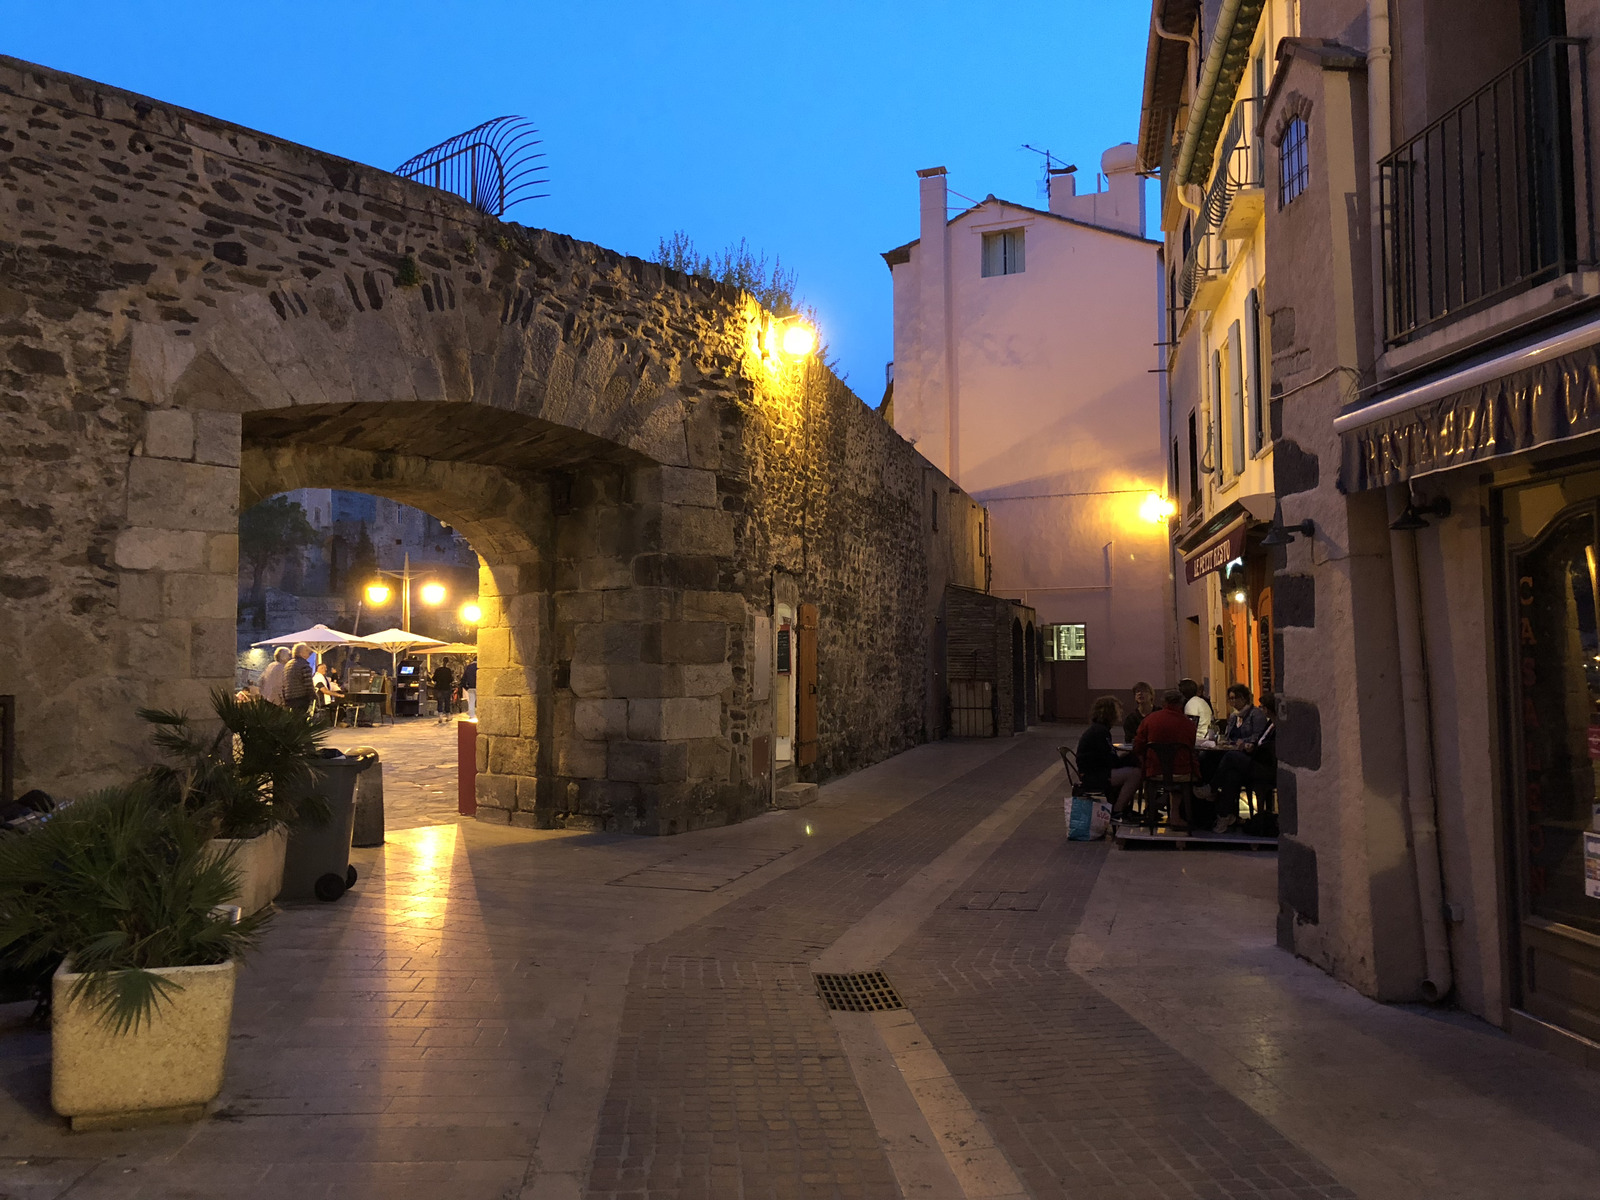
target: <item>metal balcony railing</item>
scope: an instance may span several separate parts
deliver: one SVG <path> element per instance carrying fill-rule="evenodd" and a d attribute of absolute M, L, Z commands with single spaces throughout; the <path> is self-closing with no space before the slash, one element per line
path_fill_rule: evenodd
<path fill-rule="evenodd" d="M 1238 102 L 1219 146 L 1214 171 L 1193 227 L 1191 246 L 1178 279 L 1175 300 L 1180 310 L 1190 307 L 1206 282 L 1226 272 L 1230 265 L 1228 217 L 1242 191 L 1261 188 L 1263 155 L 1255 129 L 1262 98 L 1252 97 Z"/>
<path fill-rule="evenodd" d="M 1540 45 L 1383 159 L 1379 164 L 1386 344 L 1399 345 L 1456 318 L 1596 262 L 1585 40 L 1553 37 Z"/>
<path fill-rule="evenodd" d="M 1212 189 L 1223 188 L 1227 194 L 1223 204 L 1230 203 L 1235 195 L 1243 189 L 1262 187 L 1263 156 L 1260 139 L 1256 131 L 1263 97 L 1251 97 L 1238 101 L 1219 146 L 1216 169 Z"/>

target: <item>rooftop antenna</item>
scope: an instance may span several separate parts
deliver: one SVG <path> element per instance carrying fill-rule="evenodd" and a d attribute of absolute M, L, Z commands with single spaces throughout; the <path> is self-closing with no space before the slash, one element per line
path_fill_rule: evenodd
<path fill-rule="evenodd" d="M 1069 164 L 1053 155 L 1051 151 L 1023 143 L 1022 148 L 1042 156 L 1045 161 L 1045 174 L 1036 187 L 1038 196 L 1048 201 L 1050 176 L 1074 173 L 1077 169 L 1075 164 Z"/>

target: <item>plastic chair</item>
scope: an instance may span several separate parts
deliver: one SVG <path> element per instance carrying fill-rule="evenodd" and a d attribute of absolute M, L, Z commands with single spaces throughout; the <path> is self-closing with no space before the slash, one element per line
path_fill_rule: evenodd
<path fill-rule="evenodd" d="M 1152 833 L 1157 828 L 1161 804 L 1157 802 L 1158 795 L 1168 810 L 1169 824 L 1176 813 L 1187 826 L 1192 807 L 1194 777 L 1191 773 L 1177 771 L 1175 767 L 1179 750 L 1188 750 L 1192 758 L 1193 748 L 1176 743 L 1164 743 L 1150 742 L 1147 750 L 1155 754 L 1161 769 L 1159 775 L 1146 774 L 1142 786 L 1144 802 L 1144 824 Z M 1176 795 L 1179 804 L 1172 804 Z"/>

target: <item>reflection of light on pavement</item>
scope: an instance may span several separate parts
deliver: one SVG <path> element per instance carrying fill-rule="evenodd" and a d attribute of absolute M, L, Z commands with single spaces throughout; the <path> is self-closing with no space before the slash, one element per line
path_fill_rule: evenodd
<path fill-rule="evenodd" d="M 437 926 L 446 914 L 454 881 L 458 826 L 449 823 L 395 831 L 389 835 L 386 853 L 386 893 L 387 923 L 391 929 L 412 925 Z"/>

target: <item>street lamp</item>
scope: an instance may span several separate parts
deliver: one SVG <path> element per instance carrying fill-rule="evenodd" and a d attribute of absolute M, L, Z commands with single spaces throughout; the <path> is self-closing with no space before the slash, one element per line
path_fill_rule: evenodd
<path fill-rule="evenodd" d="M 1176 508 L 1174 503 L 1159 493 L 1149 492 L 1140 505 L 1140 515 L 1144 520 L 1153 524 L 1164 523 L 1174 515 Z"/>
<path fill-rule="evenodd" d="M 402 609 L 401 628 L 411 631 L 411 590 L 413 581 L 420 578 L 420 573 L 413 573 L 409 563 L 409 552 L 404 555 L 403 569 L 398 572 L 379 568 L 378 573 L 400 580 Z M 437 582 L 429 582 L 421 586 L 421 598 L 424 603 L 434 607 L 443 602 L 447 594 L 444 586 Z M 386 604 L 391 595 L 391 589 L 380 581 L 367 586 L 366 595 L 374 605 Z"/>
<path fill-rule="evenodd" d="M 784 328 L 781 335 L 780 343 L 783 353 L 792 357 L 803 357 L 812 353 L 817 343 L 817 334 L 815 328 L 807 323 L 796 319 L 790 321 Z"/>
<path fill-rule="evenodd" d="M 468 602 L 462 606 L 459 612 L 459 617 L 464 624 L 476 625 L 482 620 L 482 609 L 476 602 Z"/>

